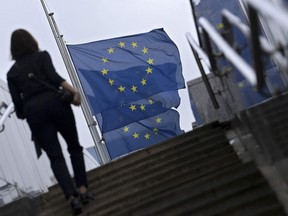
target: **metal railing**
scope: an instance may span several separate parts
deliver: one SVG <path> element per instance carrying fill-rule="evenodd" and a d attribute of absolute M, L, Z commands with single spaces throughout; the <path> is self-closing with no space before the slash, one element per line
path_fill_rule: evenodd
<path fill-rule="evenodd" d="M 255 66 L 263 65 L 263 61 L 261 58 L 264 54 L 268 54 L 271 59 L 276 63 L 280 70 L 286 78 L 286 84 L 287 86 L 288 63 L 288 24 L 286 20 L 288 19 L 288 15 L 287 11 L 282 3 L 272 3 L 272 1 L 266 1 L 268 0 L 261 1 L 257 0 L 253 1 L 249 0 L 244 0 L 247 8 L 249 21 L 250 21 L 250 26 L 254 26 L 251 29 L 251 35 L 253 43 L 253 53 L 255 61 Z M 263 28 L 269 40 L 269 43 L 264 41 L 263 44 L 263 39 L 258 36 L 261 34 L 261 27 Z M 261 72 L 260 70 L 261 68 L 256 69 L 259 74 L 263 73 L 263 67 Z"/>
<path fill-rule="evenodd" d="M 268 1 L 258 0 L 243 0 L 247 11 L 249 25 L 242 22 L 239 18 L 226 9 L 222 11 L 223 28 L 220 34 L 205 17 L 200 17 L 198 22 L 200 30 L 196 31 L 203 37 L 198 36 L 198 40 L 202 39 L 201 43 L 198 44 L 195 38 L 189 33 L 186 34 L 187 39 L 191 47 L 197 62 L 198 57 L 208 68 L 214 75 L 221 75 L 222 68 L 218 66 L 218 58 L 224 58 L 240 72 L 251 85 L 257 88 L 258 92 L 263 93 L 262 90 L 265 85 L 265 71 L 263 59 L 263 55 L 267 56 L 275 62 L 280 71 L 288 77 L 287 72 L 288 74 L 288 41 L 287 37 L 283 40 L 284 37 L 278 34 L 274 33 L 274 37 L 282 38 L 277 43 L 273 43 L 266 37 L 262 35 L 260 21 L 267 20 L 268 18 L 271 27 L 271 19 L 273 22 L 273 29 L 277 26 L 282 30 L 288 32 L 288 14 L 285 9 Z M 253 65 L 251 65 L 243 58 L 234 45 L 236 41 L 233 35 L 233 28 L 237 28 L 244 36 L 248 42 L 252 44 L 250 48 L 252 55 Z M 208 94 L 213 102 L 213 92 Z M 283 81 L 287 83 L 284 79 Z"/>
<path fill-rule="evenodd" d="M 14 124 L 14 119 L 16 118 L 14 115 L 14 104 L 12 103 L 8 104 L 2 101 L 0 107 L 0 152 L 1 157 L 0 172 L 0 189 L 1 205 L 4 205 L 15 200 L 20 198 L 24 196 L 33 197 L 38 195 L 45 191 L 47 191 L 48 187 L 42 180 L 40 175 L 37 171 L 38 169 L 35 164 L 37 160 L 36 157 L 32 158 L 32 151 L 30 154 L 30 149 L 23 150 L 23 149 L 18 148 L 22 145 L 28 141 L 29 139 L 24 136 L 26 130 L 25 127 L 19 126 L 23 123 L 19 122 Z M 30 178 L 34 178 L 33 184 L 26 176 L 27 174 Z M 15 142 L 16 138 L 14 137 L 18 137 L 17 139 L 22 141 L 21 143 Z M 29 168 L 27 167 L 31 168 L 29 172 L 24 171 Z M 2 97 L 2 93 L 6 96 L 5 92 L 1 92 Z M 31 143 L 27 143 L 28 146 Z"/>
<path fill-rule="evenodd" d="M 2 102 L 0 106 L 0 111 L 3 109 L 1 108 L 5 108 L 5 110 L 3 114 L 0 112 L 0 134 L 3 130 L 4 131 L 5 126 L 4 125 L 5 120 L 6 120 L 13 111 L 14 107 L 14 104 L 12 103 L 9 104 L 9 107 L 6 103 Z"/>
<path fill-rule="evenodd" d="M 201 47 L 197 45 L 196 41 L 190 33 L 187 33 L 187 38 L 190 44 L 197 53 L 202 59 L 210 70 L 213 72 L 219 71 L 216 61 L 214 53 L 212 49 L 211 42 L 212 41 L 222 53 L 243 75 L 254 87 L 257 83 L 257 81 L 254 69 L 246 62 L 214 28 L 209 22 L 206 18 L 202 17 L 199 20 L 200 28 L 201 26 L 204 39 L 204 43 L 206 47 L 207 54 Z"/>

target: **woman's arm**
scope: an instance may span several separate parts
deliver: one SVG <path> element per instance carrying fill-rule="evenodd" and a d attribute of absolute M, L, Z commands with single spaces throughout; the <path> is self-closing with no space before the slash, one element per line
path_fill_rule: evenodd
<path fill-rule="evenodd" d="M 78 106 L 81 104 L 81 97 L 79 91 L 71 85 L 66 81 L 63 81 L 61 84 L 62 87 L 68 90 L 74 94 L 74 98 L 73 99 L 72 104 Z"/>
<path fill-rule="evenodd" d="M 78 106 L 81 104 L 81 99 L 79 91 L 62 78 L 56 71 L 53 65 L 52 60 L 48 52 L 47 51 L 43 51 L 42 54 L 44 57 L 44 72 L 49 80 L 57 86 L 59 86 L 59 85 L 68 90 L 74 94 L 74 97 L 72 103 L 73 105 Z"/>
<path fill-rule="evenodd" d="M 14 85 L 13 81 L 11 81 L 8 77 L 7 82 L 8 80 L 8 86 L 15 109 L 17 117 L 20 119 L 25 119 L 24 113 L 23 110 L 23 100 L 22 100 L 20 92 L 18 88 Z"/>

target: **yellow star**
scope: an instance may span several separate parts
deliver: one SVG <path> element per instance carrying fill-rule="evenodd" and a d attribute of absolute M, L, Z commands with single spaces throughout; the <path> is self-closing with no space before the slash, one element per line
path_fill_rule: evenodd
<path fill-rule="evenodd" d="M 125 87 L 121 86 L 118 88 L 120 92 L 124 92 L 125 91 Z"/>
<path fill-rule="evenodd" d="M 114 53 L 114 48 L 111 47 L 107 50 L 109 54 Z"/>
<path fill-rule="evenodd" d="M 161 118 L 159 117 L 156 118 L 156 122 L 157 124 L 161 123 Z"/>
<path fill-rule="evenodd" d="M 148 48 L 144 47 L 142 51 L 144 53 L 142 54 L 147 54 L 148 52 Z"/>
<path fill-rule="evenodd" d="M 145 109 L 145 105 L 141 105 L 140 108 L 143 112 Z"/>
<path fill-rule="evenodd" d="M 146 140 L 150 138 L 150 134 L 148 133 L 146 133 L 144 137 L 145 137 Z"/>
<path fill-rule="evenodd" d="M 142 79 L 141 82 L 142 86 L 146 85 L 147 83 L 146 84 L 146 79 Z"/>
<path fill-rule="evenodd" d="M 108 59 L 104 57 L 103 57 L 100 59 L 104 62 L 102 63 L 107 63 L 108 61 Z"/>
<path fill-rule="evenodd" d="M 136 110 L 136 106 L 134 105 L 130 105 L 130 109 L 133 111 Z"/>
<path fill-rule="evenodd" d="M 109 83 L 111 87 L 114 83 L 114 80 L 110 79 L 109 78 Z"/>
<path fill-rule="evenodd" d="M 134 84 L 131 88 L 131 89 L 134 93 L 137 92 L 137 86 L 134 86 Z"/>
<path fill-rule="evenodd" d="M 134 139 L 139 138 L 139 134 L 135 132 L 133 135 Z"/>
<path fill-rule="evenodd" d="M 125 126 L 123 129 L 124 133 L 128 133 L 129 131 L 129 127 Z"/>
<path fill-rule="evenodd" d="M 238 86 L 241 88 L 245 87 L 245 84 L 243 82 L 239 82 L 241 83 L 238 83 Z"/>
<path fill-rule="evenodd" d="M 153 104 L 154 103 L 152 99 L 150 99 L 148 100 L 149 104 Z"/>
<path fill-rule="evenodd" d="M 119 42 L 119 44 L 118 44 L 121 48 L 125 47 L 125 42 Z"/>
<path fill-rule="evenodd" d="M 153 131 L 155 134 L 158 134 L 158 129 L 156 128 L 154 128 Z"/>
<path fill-rule="evenodd" d="M 147 74 L 152 73 L 152 71 L 153 69 L 149 67 L 146 69 Z"/>
<path fill-rule="evenodd" d="M 135 48 L 137 47 L 137 42 L 132 42 L 131 45 L 134 49 Z"/>
<path fill-rule="evenodd" d="M 150 58 L 147 60 L 148 64 L 153 65 L 154 63 L 154 59 Z"/>
<path fill-rule="evenodd" d="M 104 69 L 101 71 L 102 75 L 107 75 L 108 74 L 108 70 L 106 69 Z"/>
<path fill-rule="evenodd" d="M 216 27 L 217 29 L 221 29 L 224 28 L 224 24 L 222 23 L 218 23 Z"/>

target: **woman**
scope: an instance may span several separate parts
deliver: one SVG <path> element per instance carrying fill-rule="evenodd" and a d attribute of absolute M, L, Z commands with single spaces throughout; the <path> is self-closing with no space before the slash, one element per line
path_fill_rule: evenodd
<path fill-rule="evenodd" d="M 30 74 L 56 87 L 62 86 L 74 94 L 72 104 L 80 106 L 80 94 L 74 87 L 69 84 L 56 72 L 51 59 L 47 51 L 39 51 L 37 42 L 29 32 L 23 29 L 18 29 L 13 32 L 11 38 L 11 51 L 12 59 L 16 61 L 7 74 L 8 85 L 18 118 L 22 119 L 26 119 L 31 130 L 33 139 L 47 154 L 50 161 L 53 172 L 66 198 L 70 203 L 72 209 L 75 215 L 81 213 L 82 210 L 81 205 L 77 198 L 79 197 L 83 204 L 87 204 L 90 198 L 87 194 L 87 181 L 82 148 L 79 143 L 74 116 L 70 104 L 62 102 L 58 97 L 55 92 L 36 80 L 31 78 Z M 57 135 L 58 131 L 66 141 L 72 164 L 75 182 L 78 190 L 75 187 L 68 170 L 64 159 L 59 141 Z"/>

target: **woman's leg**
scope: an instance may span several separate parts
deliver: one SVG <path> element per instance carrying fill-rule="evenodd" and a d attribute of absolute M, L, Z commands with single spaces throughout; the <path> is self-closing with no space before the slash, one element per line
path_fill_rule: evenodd
<path fill-rule="evenodd" d="M 41 108 L 38 107 L 33 109 L 29 109 L 26 113 L 28 123 L 33 135 L 34 139 L 38 142 L 42 149 L 46 152 L 48 157 L 50 160 L 52 170 L 60 186 L 61 187 L 66 198 L 68 198 L 73 195 L 76 196 L 78 195 L 77 191 L 74 185 L 67 167 L 62 151 L 57 135 L 57 129 L 51 121 L 49 114 L 48 116 L 49 110 L 49 105 Z"/>
<path fill-rule="evenodd" d="M 71 161 L 74 173 L 74 176 L 76 184 L 78 188 L 83 187 L 87 188 L 87 180 L 84 160 L 83 153 L 83 149 L 79 142 L 74 115 L 70 106 L 59 101 L 57 114 L 54 113 L 54 122 L 57 127 L 57 129 L 61 134 L 67 143 L 68 151 L 70 154 Z"/>
<path fill-rule="evenodd" d="M 40 145 L 47 154 L 47 155 L 50 160 L 52 170 L 59 184 L 62 189 L 64 194 L 67 199 L 71 196 L 76 196 L 78 195 L 67 167 L 62 151 L 57 135 L 57 131 L 54 125 L 50 124 L 40 125 L 39 124 L 35 125 L 31 124 L 30 127 L 32 131 L 33 135 L 35 139 Z"/>

